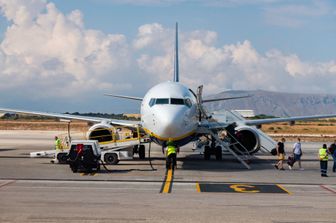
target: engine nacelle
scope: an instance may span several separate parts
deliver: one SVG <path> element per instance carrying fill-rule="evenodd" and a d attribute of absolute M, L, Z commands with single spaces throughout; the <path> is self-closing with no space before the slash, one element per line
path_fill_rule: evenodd
<path fill-rule="evenodd" d="M 244 125 L 242 126 L 238 126 L 235 128 L 236 132 L 236 139 L 241 143 L 235 144 L 234 150 L 239 150 L 235 152 L 237 152 L 241 154 L 246 154 L 248 150 L 249 155 L 250 154 L 253 154 L 260 150 L 260 138 L 255 128 L 248 126 Z M 240 145 L 243 145 L 245 148 L 244 148 Z"/>
<path fill-rule="evenodd" d="M 113 139 L 113 126 L 109 124 L 103 123 L 93 125 L 88 131 L 87 134 L 87 139 L 92 140 L 98 140 L 98 142 L 103 142 L 112 141 Z"/>

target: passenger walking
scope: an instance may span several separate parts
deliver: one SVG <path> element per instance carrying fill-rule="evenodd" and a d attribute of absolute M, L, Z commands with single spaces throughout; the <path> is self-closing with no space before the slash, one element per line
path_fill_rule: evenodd
<path fill-rule="evenodd" d="M 279 141 L 276 148 L 277 152 L 278 160 L 277 164 L 274 165 L 275 168 L 281 170 L 286 170 L 283 167 L 283 162 L 285 158 L 285 150 L 284 148 L 285 138 L 282 138 L 281 141 Z"/>
<path fill-rule="evenodd" d="M 320 162 L 320 167 L 321 173 L 321 177 L 328 177 L 327 173 L 328 165 L 328 156 L 327 145 L 325 144 L 323 144 L 323 147 L 319 149 L 319 157 L 318 155 Z"/>
<path fill-rule="evenodd" d="M 301 165 L 301 159 L 303 152 L 302 154 L 301 140 L 300 138 L 296 139 L 299 140 L 294 144 L 293 148 L 294 162 L 292 167 L 292 169 L 294 165 L 297 161 L 298 162 L 299 168 L 300 170 L 304 170 Z"/>
<path fill-rule="evenodd" d="M 334 143 L 331 144 L 329 148 L 329 152 L 331 155 L 333 159 L 333 164 L 332 171 L 335 172 L 336 172 L 336 141 L 335 139 Z"/>

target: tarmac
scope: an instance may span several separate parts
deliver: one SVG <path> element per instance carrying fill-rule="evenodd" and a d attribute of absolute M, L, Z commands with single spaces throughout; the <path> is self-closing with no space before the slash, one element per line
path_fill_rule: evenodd
<path fill-rule="evenodd" d="M 285 164 L 286 171 L 275 170 L 273 166 L 276 157 L 265 154 L 257 154 L 250 164 L 253 169 L 249 170 L 230 156 L 225 156 L 222 161 L 211 160 L 205 161 L 200 153 L 193 150 L 193 143 L 183 147 L 178 155 L 177 169 L 173 172 L 166 171 L 164 157 L 159 146 L 152 145 L 151 161 L 155 170 L 150 167 L 148 158 L 144 160 L 135 159 L 121 162 L 117 165 L 108 165 L 109 171 L 103 170 L 94 174 L 72 173 L 68 165 L 50 164 L 49 158 L 29 158 L 29 152 L 53 149 L 53 137 L 61 132 L 49 131 L 12 131 L 0 131 L 0 222 L 266 222 L 283 223 L 287 222 L 314 223 L 321 222 L 325 223 L 336 222 L 335 212 L 336 196 L 336 174 L 331 172 L 332 161 L 329 161 L 328 179 L 320 176 L 317 152 L 323 143 L 302 142 L 303 152 L 302 171 L 296 166 L 291 172 Z M 286 153 L 289 154 L 293 142 L 286 142 Z"/>

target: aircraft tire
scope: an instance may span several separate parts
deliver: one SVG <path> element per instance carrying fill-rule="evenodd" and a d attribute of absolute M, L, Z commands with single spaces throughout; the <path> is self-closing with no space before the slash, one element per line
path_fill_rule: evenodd
<path fill-rule="evenodd" d="M 60 152 L 62 153 L 58 153 L 57 156 L 58 162 L 61 164 L 63 164 L 67 163 L 68 157 L 67 153 L 66 153 Z"/>
<path fill-rule="evenodd" d="M 133 148 L 133 155 L 139 153 L 138 145 L 135 145 Z"/>
<path fill-rule="evenodd" d="M 204 146 L 204 160 L 210 160 L 211 153 L 210 148 L 209 146 Z"/>
<path fill-rule="evenodd" d="M 73 173 L 77 173 L 78 171 L 78 167 L 76 166 L 71 166 L 71 169 Z"/>
<path fill-rule="evenodd" d="M 216 160 L 220 161 L 221 159 L 222 161 L 222 150 L 221 146 L 216 146 L 215 148 L 215 152 Z"/>

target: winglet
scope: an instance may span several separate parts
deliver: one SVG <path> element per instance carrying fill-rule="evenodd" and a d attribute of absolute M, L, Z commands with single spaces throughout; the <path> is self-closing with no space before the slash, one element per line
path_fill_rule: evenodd
<path fill-rule="evenodd" d="M 175 49 L 174 66 L 174 82 L 179 82 L 179 68 L 178 51 L 178 24 L 176 21 L 176 28 L 175 32 L 176 36 L 175 41 Z"/>

